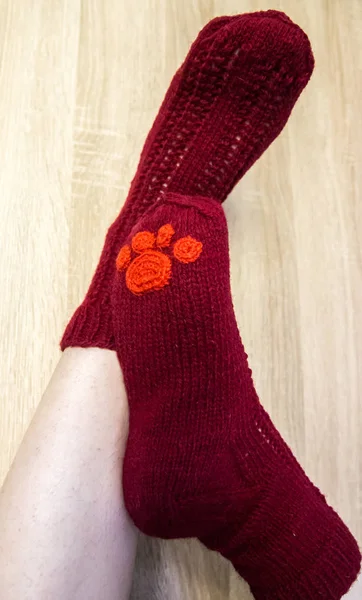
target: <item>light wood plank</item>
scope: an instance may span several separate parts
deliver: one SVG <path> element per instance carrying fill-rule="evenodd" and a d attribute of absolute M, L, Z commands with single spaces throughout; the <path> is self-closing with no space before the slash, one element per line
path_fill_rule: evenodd
<path fill-rule="evenodd" d="M 2 396 L 0 406 L 0 479 L 2 480 L 59 356 L 58 340 L 65 318 L 68 280 L 69 214 L 71 190 L 74 94 L 79 30 L 79 3 L 75 0 L 53 1 L 50 7 L 48 1 L 30 0 L 25 7 L 16 2 L 1 1 L 0 66 L 0 136 L 2 152 L 0 171 L 1 200 L 0 205 L 0 277 L 1 301 L 0 308 Z"/>

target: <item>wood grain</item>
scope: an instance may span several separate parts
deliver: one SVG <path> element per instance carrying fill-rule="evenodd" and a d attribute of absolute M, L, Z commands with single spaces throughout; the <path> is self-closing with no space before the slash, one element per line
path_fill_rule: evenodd
<path fill-rule="evenodd" d="M 110 0 L 0 0 L 0 135 L 2 154 L 0 169 L 0 324 L 1 330 L 0 477 L 2 481 L 59 355 L 58 340 L 66 321 L 83 296 L 98 259 L 106 229 L 123 203 L 144 140 L 170 79 L 199 29 L 213 16 L 270 8 L 267 0 L 250 1 L 228 0 L 146 0 L 142 2 Z M 362 48 L 360 41 L 362 6 L 360 0 L 279 1 L 272 6 L 286 11 L 309 34 L 316 57 L 316 71 L 282 135 L 250 171 L 225 204 L 230 228 L 233 291 L 238 321 L 263 403 L 309 473 L 362 542 L 362 420 L 360 393 L 362 378 L 362 183 L 361 178 L 362 140 Z M 169 542 L 141 539 L 132 599 L 137 600 L 215 600 L 251 598 L 245 586 L 222 559 L 206 551 L 194 541 Z"/>

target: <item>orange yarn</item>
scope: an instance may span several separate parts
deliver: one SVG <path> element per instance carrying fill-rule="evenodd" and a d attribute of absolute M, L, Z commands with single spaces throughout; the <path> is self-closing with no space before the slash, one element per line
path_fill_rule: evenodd
<path fill-rule="evenodd" d="M 118 254 L 116 261 L 116 267 L 118 271 L 120 271 L 127 268 L 131 260 L 131 251 L 130 247 L 127 245 L 121 248 Z"/>
<path fill-rule="evenodd" d="M 139 254 L 131 263 L 131 249 L 129 245 L 123 246 L 119 252 L 116 261 L 116 267 L 118 271 L 126 269 L 126 284 L 129 290 L 134 294 L 139 295 L 149 291 L 159 290 L 166 286 L 170 281 L 172 264 L 169 256 L 160 251 L 153 249 L 156 241 L 158 248 L 165 248 L 170 246 L 172 238 L 175 232 L 171 224 L 165 224 L 158 229 L 157 240 L 154 234 L 148 231 L 143 231 L 136 234 L 133 238 L 131 243 L 133 251 Z M 196 261 L 202 252 L 203 244 L 190 236 L 179 239 L 173 247 L 173 254 L 176 259 L 183 263 L 190 263 Z"/>
<path fill-rule="evenodd" d="M 188 237 L 181 238 L 176 242 L 173 249 L 173 253 L 176 259 L 183 263 L 190 263 L 196 261 L 202 252 L 203 244 L 190 236 L 186 236 Z"/>
<path fill-rule="evenodd" d="M 161 248 L 170 246 L 171 240 L 175 232 L 171 224 L 165 224 L 165 225 L 159 228 L 156 242 L 157 246 Z"/>
<path fill-rule="evenodd" d="M 135 252 L 140 254 L 145 251 L 154 247 L 155 241 L 155 235 L 148 231 L 138 232 L 133 238 L 132 241 L 132 247 Z"/>
<path fill-rule="evenodd" d="M 148 291 L 157 290 L 161 289 L 168 284 L 171 276 L 171 261 L 169 257 L 161 252 L 153 250 L 147 250 L 139 256 L 135 258 L 127 270 L 126 275 L 126 284 L 129 290 L 135 294 L 138 295 Z"/>

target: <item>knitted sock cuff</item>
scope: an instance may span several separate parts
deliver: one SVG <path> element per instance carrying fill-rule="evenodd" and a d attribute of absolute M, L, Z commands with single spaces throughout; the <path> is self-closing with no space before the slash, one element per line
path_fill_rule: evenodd
<path fill-rule="evenodd" d="M 108 302 L 98 303 L 89 302 L 86 298 L 82 304 L 78 307 L 66 328 L 60 343 L 61 350 L 63 351 L 68 347 L 88 347 L 93 346 L 111 350 L 115 350 L 115 346 L 110 306 Z"/>

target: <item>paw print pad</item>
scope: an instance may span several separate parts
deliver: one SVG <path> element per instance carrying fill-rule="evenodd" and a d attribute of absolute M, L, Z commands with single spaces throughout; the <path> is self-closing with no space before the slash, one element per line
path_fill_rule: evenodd
<path fill-rule="evenodd" d="M 172 258 L 162 250 L 170 247 L 175 232 L 171 224 L 165 224 L 158 230 L 157 235 L 148 231 L 143 231 L 136 234 L 131 241 L 131 247 L 127 245 L 122 247 L 116 259 L 116 267 L 118 271 L 126 270 L 126 285 L 131 292 L 138 295 L 151 291 L 159 290 L 169 284 L 172 270 Z M 186 236 L 176 241 L 172 249 L 173 257 L 180 262 L 186 264 L 194 262 L 199 258 L 203 247 L 202 243 L 190 236 Z M 132 250 L 137 256 L 132 260 Z"/>

